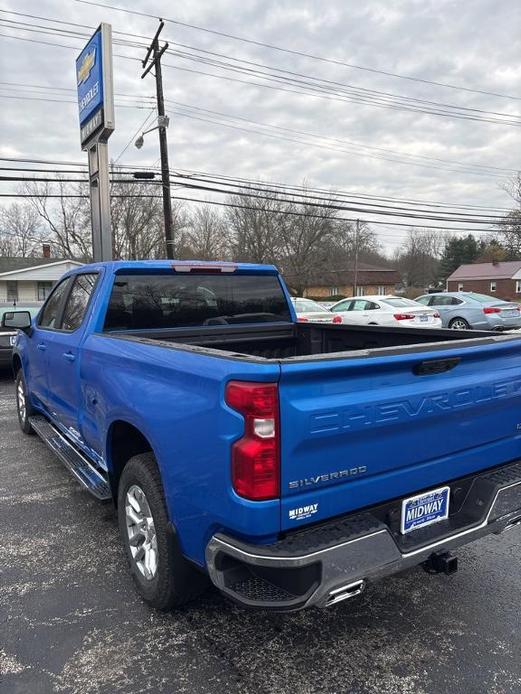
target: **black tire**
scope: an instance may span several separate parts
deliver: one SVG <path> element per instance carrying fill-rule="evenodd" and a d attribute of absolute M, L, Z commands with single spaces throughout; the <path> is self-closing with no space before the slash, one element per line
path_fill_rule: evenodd
<path fill-rule="evenodd" d="M 177 537 L 169 522 L 159 471 L 153 453 L 144 453 L 132 457 L 125 466 L 118 485 L 118 519 L 120 532 L 129 566 L 138 592 L 145 602 L 161 611 L 180 606 L 200 595 L 208 586 L 208 578 L 189 564 L 182 555 Z M 132 555 L 127 527 L 126 506 L 127 493 L 132 486 L 140 488 L 144 494 L 153 519 L 157 544 L 157 568 L 153 578 L 146 578 Z"/>
<path fill-rule="evenodd" d="M 468 330 L 472 329 L 469 323 L 463 318 L 459 317 L 455 317 L 450 321 L 448 327 L 451 329 Z M 459 323 L 460 325 L 457 324 Z"/>
<path fill-rule="evenodd" d="M 36 413 L 30 402 L 26 385 L 22 370 L 20 367 L 15 378 L 15 389 L 18 420 L 20 428 L 25 435 L 34 435 L 34 432 L 28 418 L 36 414 Z M 21 397 L 23 392 L 24 406 L 22 406 Z"/>

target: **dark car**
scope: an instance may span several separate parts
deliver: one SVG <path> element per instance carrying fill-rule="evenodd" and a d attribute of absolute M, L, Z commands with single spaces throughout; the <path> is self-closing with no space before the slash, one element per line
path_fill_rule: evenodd
<path fill-rule="evenodd" d="M 4 328 L 4 314 L 14 311 L 28 311 L 33 318 L 38 312 L 42 303 L 29 303 L 22 305 L 14 305 L 10 303 L 0 303 L 0 368 L 5 368 L 11 366 L 12 348 L 15 343 L 18 330 L 11 328 Z"/>

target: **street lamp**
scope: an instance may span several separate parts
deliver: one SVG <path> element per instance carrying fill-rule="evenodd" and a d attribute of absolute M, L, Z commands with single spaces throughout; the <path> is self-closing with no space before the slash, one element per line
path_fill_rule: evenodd
<path fill-rule="evenodd" d="M 162 128 L 168 128 L 169 124 L 169 117 L 165 115 L 166 116 L 158 116 L 157 125 L 147 130 L 142 132 L 142 134 L 135 140 L 134 144 L 137 149 L 142 149 L 144 142 L 144 136 L 149 133 L 157 129 Z"/>

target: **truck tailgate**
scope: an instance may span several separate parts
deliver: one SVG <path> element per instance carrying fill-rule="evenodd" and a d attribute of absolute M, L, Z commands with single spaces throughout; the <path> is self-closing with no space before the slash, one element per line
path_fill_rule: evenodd
<path fill-rule="evenodd" d="M 421 490 L 433 488 L 453 479 L 521 457 L 521 339 L 498 338 L 494 343 L 483 344 L 467 343 L 443 349 L 426 346 L 420 351 L 405 351 L 400 354 L 361 357 L 351 356 L 306 361 L 282 362 L 280 384 L 282 529 L 290 529 Z"/>

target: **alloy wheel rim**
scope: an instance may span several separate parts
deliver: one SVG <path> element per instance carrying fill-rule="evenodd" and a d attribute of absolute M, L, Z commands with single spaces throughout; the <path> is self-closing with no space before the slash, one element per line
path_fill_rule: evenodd
<path fill-rule="evenodd" d="M 132 485 L 126 493 L 125 504 L 126 525 L 130 550 L 133 559 L 141 575 L 147 580 L 151 580 L 157 575 L 158 563 L 157 536 L 151 511 L 145 494 L 139 485 Z"/>
<path fill-rule="evenodd" d="M 19 415 L 22 422 L 25 422 L 26 414 L 26 409 L 25 394 L 23 384 L 24 383 L 20 380 L 17 387 L 17 399 Z"/>
<path fill-rule="evenodd" d="M 455 321 L 454 321 L 452 325 L 453 329 L 465 329 L 467 328 L 466 324 L 463 321 L 457 320 Z"/>

